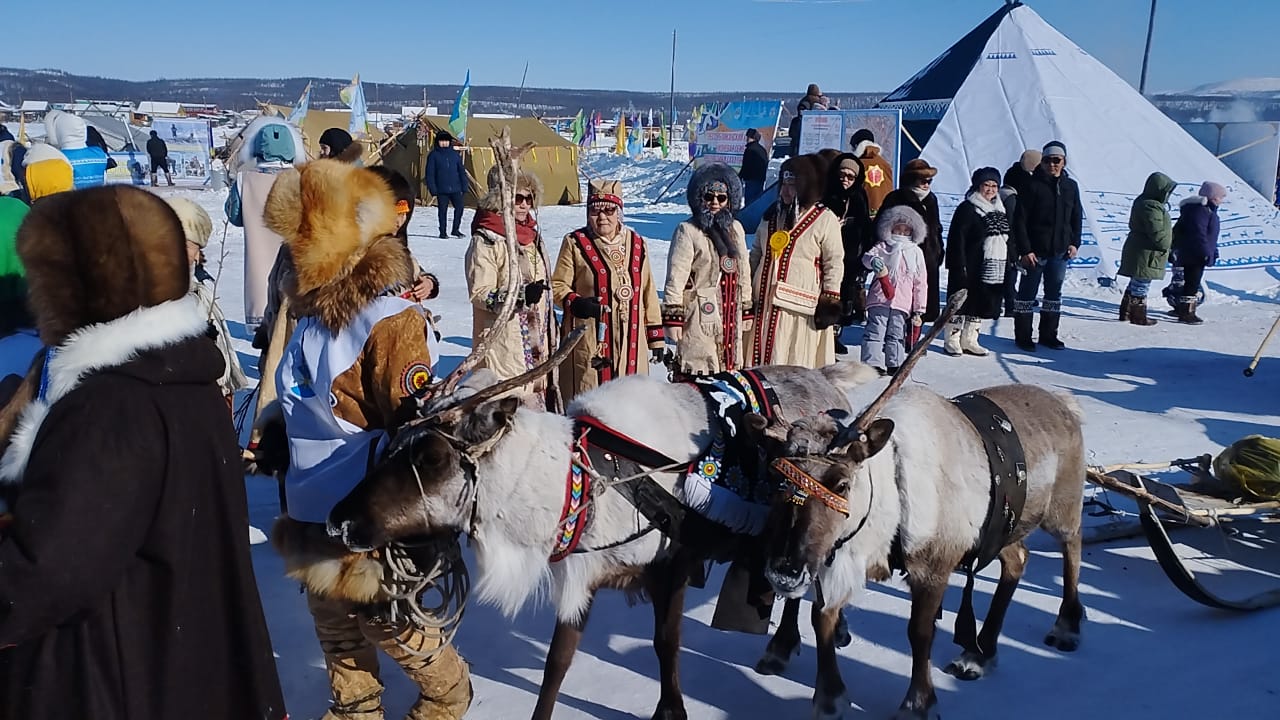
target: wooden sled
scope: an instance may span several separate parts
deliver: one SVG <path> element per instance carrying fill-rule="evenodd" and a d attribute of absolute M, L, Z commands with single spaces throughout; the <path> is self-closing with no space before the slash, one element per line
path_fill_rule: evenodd
<path fill-rule="evenodd" d="M 1130 468 L 1163 469 L 1169 467 L 1184 467 L 1199 480 L 1190 484 L 1167 483 L 1145 478 L 1129 469 L 1090 468 L 1089 481 L 1133 499 L 1138 505 L 1142 531 L 1163 571 L 1178 589 L 1195 601 L 1213 608 L 1237 611 L 1251 611 L 1280 605 L 1280 502 L 1268 501 L 1248 502 L 1226 496 L 1210 475 L 1204 458 L 1153 466 L 1126 466 Z M 1177 543 L 1170 535 L 1169 529 L 1195 527 L 1199 532 L 1178 534 Z"/>

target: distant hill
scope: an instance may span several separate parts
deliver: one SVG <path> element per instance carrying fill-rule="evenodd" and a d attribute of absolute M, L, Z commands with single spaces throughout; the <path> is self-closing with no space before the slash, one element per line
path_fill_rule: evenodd
<path fill-rule="evenodd" d="M 350 79 L 324 78 L 249 79 L 235 78 L 167 79 L 139 82 L 68 74 L 59 70 L 0 68 L 0 102 L 14 105 L 23 100 L 42 100 L 53 102 L 88 100 L 166 101 L 215 104 L 226 110 L 256 109 L 258 101 L 287 105 L 294 104 L 309 81 L 313 83 L 312 106 L 318 108 L 341 108 L 338 92 Z M 552 116 L 574 115 L 579 109 L 603 111 L 663 109 L 669 107 L 669 94 L 625 91 L 514 87 L 472 85 L 470 100 L 472 113 L 498 112 Z M 427 104 L 437 106 L 442 113 L 450 113 L 459 85 L 412 85 L 379 83 L 364 81 L 366 100 L 373 111 L 398 113 L 403 106 L 422 106 L 425 92 Z M 675 93 L 676 110 L 682 113 L 701 103 L 745 99 L 782 99 L 792 108 L 802 92 L 739 92 L 727 91 L 712 93 Z M 872 107 L 885 93 L 840 93 L 831 96 L 844 108 Z"/>

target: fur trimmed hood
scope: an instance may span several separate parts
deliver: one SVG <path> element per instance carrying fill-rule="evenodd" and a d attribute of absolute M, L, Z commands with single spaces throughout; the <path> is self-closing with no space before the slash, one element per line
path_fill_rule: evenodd
<path fill-rule="evenodd" d="M 688 205 L 692 213 L 696 216 L 700 213 L 702 202 L 701 198 L 708 186 L 713 183 L 718 182 L 726 185 L 729 198 L 729 205 L 731 210 L 735 210 L 741 207 L 743 196 L 742 184 L 736 172 L 728 165 L 724 163 L 709 163 L 695 170 L 687 186 L 686 197 Z"/>
<path fill-rule="evenodd" d="M 876 219 L 876 237 L 879 242 L 888 244 L 893 226 L 896 222 L 904 221 L 909 224 L 912 230 L 911 238 L 918 246 L 924 242 L 928 234 L 928 229 L 924 218 L 912 208 L 904 205 L 900 205 L 881 210 Z"/>
<path fill-rule="evenodd" d="M 487 193 L 478 200 L 478 209 L 487 210 L 493 212 L 500 212 L 501 204 L 498 174 L 498 169 L 496 165 L 490 168 L 486 176 Z M 544 193 L 543 185 L 538 177 L 531 172 L 522 168 L 518 173 L 516 191 L 532 192 L 534 196 L 533 210 L 541 207 Z"/>
<path fill-rule="evenodd" d="M 79 328 L 65 338 L 43 362 L 49 380 L 43 397 L 33 397 L 22 411 L 0 463 L 0 483 L 13 484 L 20 482 L 40 428 L 51 407 L 73 390 L 87 377 L 101 370 L 126 364 L 143 352 L 169 346 L 204 334 L 209 329 L 209 322 L 195 296 L 185 295 L 181 298 L 152 307 L 142 307 L 120 318 Z"/>
<path fill-rule="evenodd" d="M 330 158 L 307 163 L 301 170 L 290 170 L 278 176 L 267 198 L 263 216 L 267 227 L 281 236 L 291 255 L 295 273 L 291 312 L 298 316 L 315 315 L 331 331 L 345 327 L 369 302 L 395 286 L 410 282 L 408 250 L 395 235 L 397 222 L 396 199 L 387 182 L 377 174 Z"/>
<path fill-rule="evenodd" d="M 859 158 L 867 158 L 879 156 L 883 151 L 881 146 L 873 141 L 869 140 L 863 140 L 856 145 L 853 149 L 853 154 Z"/>
<path fill-rule="evenodd" d="M 48 346 L 58 345 L 77 329 L 112 321 L 143 309 L 185 297 L 190 290 L 184 231 L 178 216 L 161 197 L 131 186 L 113 185 L 51 195 L 34 204 L 17 235 L 17 250 L 26 270 L 30 307 L 42 340 Z"/>
<path fill-rule="evenodd" d="M 1182 199 L 1179 203 L 1179 208 L 1185 208 L 1189 206 L 1199 205 L 1204 206 L 1209 204 L 1209 198 L 1199 195 L 1194 195 Z"/>

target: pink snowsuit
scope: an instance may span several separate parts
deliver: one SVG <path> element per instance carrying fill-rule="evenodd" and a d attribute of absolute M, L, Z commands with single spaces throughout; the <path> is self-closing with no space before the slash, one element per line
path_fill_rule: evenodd
<path fill-rule="evenodd" d="M 894 287 L 892 300 L 887 297 L 882 283 L 878 278 L 872 282 L 866 304 L 868 309 L 875 307 L 888 308 L 910 314 L 923 313 L 927 300 L 927 272 L 923 253 L 919 246 L 909 239 L 899 241 L 902 245 L 900 253 L 896 253 L 897 263 L 889 265 L 896 254 L 887 242 L 879 242 L 863 256 L 863 264 L 869 270 L 874 270 L 874 260 L 878 259 L 885 263 L 889 273 L 885 279 Z"/>

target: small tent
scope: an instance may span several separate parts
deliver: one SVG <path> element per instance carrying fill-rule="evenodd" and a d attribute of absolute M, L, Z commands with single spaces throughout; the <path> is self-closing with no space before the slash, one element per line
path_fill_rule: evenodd
<path fill-rule="evenodd" d="M 972 171 L 982 166 L 1009 167 L 1025 148 L 1039 148 L 1052 139 L 1066 143 L 1069 173 L 1080 185 L 1085 218 L 1085 239 L 1075 266 L 1095 267 L 1100 277 L 1114 278 L 1126 234 L 1130 205 L 1151 172 L 1162 171 L 1179 183 L 1172 202 L 1195 193 L 1204 180 L 1222 183 L 1231 193 L 1221 209 L 1220 262 L 1207 273 L 1207 280 L 1238 291 L 1251 291 L 1274 285 L 1280 277 L 1280 214 L 1269 202 L 1110 69 L 1069 40 L 1021 2 L 1010 1 L 882 101 L 879 106 L 903 110 L 904 127 L 923 148 L 920 156 L 939 169 L 932 188 L 944 203 L 956 204 L 965 194 Z"/>
<path fill-rule="evenodd" d="M 462 148 L 465 168 L 471 180 L 465 202 L 468 207 L 475 207 L 477 201 L 487 190 L 487 173 L 494 163 L 494 155 L 488 141 L 500 135 L 504 127 L 510 127 L 512 145 L 517 147 L 530 142 L 535 143 L 532 151 L 522 159 L 521 166 L 538 177 L 543 184 L 543 203 L 549 205 L 575 204 L 581 202 L 581 183 L 578 170 L 579 152 L 577 146 L 557 134 L 536 118 L 483 118 L 474 116 L 468 119 L 466 148 Z M 424 116 L 423 120 L 432 137 L 439 131 L 448 131 L 448 118 L 440 116 Z M 432 143 L 426 143 L 417 173 L 420 180 Z M 423 202 L 429 202 L 431 198 L 424 184 L 421 189 Z"/>

